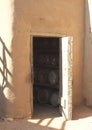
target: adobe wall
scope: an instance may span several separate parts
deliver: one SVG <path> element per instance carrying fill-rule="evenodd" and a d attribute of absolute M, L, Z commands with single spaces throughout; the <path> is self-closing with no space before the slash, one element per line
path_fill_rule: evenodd
<path fill-rule="evenodd" d="M 92 106 L 92 1 L 90 0 L 86 0 L 85 5 L 85 45 L 84 52 L 85 50 L 84 63 L 84 96 L 86 103 L 86 105 L 91 106 Z"/>
<path fill-rule="evenodd" d="M 31 86 L 30 79 L 30 70 L 31 72 L 30 65 L 30 32 L 28 33 L 26 26 L 23 21 L 22 23 L 21 21 L 17 22 L 22 24 L 23 28 L 21 28 L 21 26 L 18 27 L 17 23 L 16 22 L 17 29 L 15 29 L 15 9 L 14 11 L 15 5 L 14 0 L 2 0 L 4 1 L 0 1 L 0 116 L 8 116 L 18 118 L 20 118 L 31 115 L 30 100 L 30 84 Z"/>
<path fill-rule="evenodd" d="M 33 34 L 44 34 L 48 35 L 52 33 L 58 35 L 56 34 L 63 36 L 73 36 L 73 79 L 73 104 L 76 105 L 80 104 L 83 98 L 82 82 L 83 66 L 83 46 L 84 40 L 83 42 L 84 36 L 84 0 L 76 0 L 78 1 L 70 0 L 66 1 L 56 0 L 42 0 L 44 1 L 36 0 L 17 0 L 13 1 L 7 0 L 10 11 L 9 13 L 8 8 L 4 6 L 8 4 L 4 4 L 4 0 L 3 1 L 3 2 L 0 1 L 0 6 L 1 4 L 2 3 L 2 9 L 0 12 L 0 19 L 2 18 L 2 24 L 0 20 L 0 34 L 0 35 L 6 46 L 10 54 L 6 54 L 8 59 L 4 60 L 7 62 L 7 67 L 9 71 L 7 76 L 8 83 L 6 84 L 3 97 L 4 97 L 5 104 L 7 109 L 5 110 L 7 114 L 13 117 L 19 118 L 31 115 L 32 112 L 31 107 L 32 100 L 31 99 L 32 94 L 31 91 L 31 85 L 30 76 L 31 68 L 30 64 L 31 58 L 30 60 L 31 46 L 30 47 L 31 40 L 30 35 Z M 4 22 L 6 27 L 5 29 L 2 25 L 3 21 Z M 0 84 L 2 88 L 3 81 L 0 80 Z M 5 72 L 2 65 L 2 68 L 5 75 Z M 1 14 L 2 10 L 3 10 L 4 14 Z M 8 24 L 7 19 L 9 19 L 9 23 Z M 1 56 L 4 53 L 0 53 Z M 0 75 L 2 77 L 3 77 L 1 73 Z M 3 45 L 0 42 L 1 46 Z"/>
<path fill-rule="evenodd" d="M 13 0 L 9 1 L 10 0 L 6 0 L 8 1 L 4 0 L 2 1 L 0 0 L 0 118 L 1 116 L 5 116 L 7 114 L 7 110 L 8 106 L 6 105 L 10 104 L 9 109 L 11 109 L 11 107 L 15 100 L 15 95 L 13 89 L 12 77 L 13 73 L 12 71 L 13 69 L 13 65 L 11 53 L 12 49 L 11 47 L 12 43 L 13 35 L 13 29 L 12 31 L 13 26 L 13 22 L 14 18 L 13 14 L 14 10 L 14 4 Z"/>

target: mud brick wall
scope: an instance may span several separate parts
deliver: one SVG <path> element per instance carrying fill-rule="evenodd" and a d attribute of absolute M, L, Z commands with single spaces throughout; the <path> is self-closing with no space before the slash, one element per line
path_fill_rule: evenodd
<path fill-rule="evenodd" d="M 51 35 L 68 36 L 72 36 L 73 38 L 73 104 L 76 105 L 80 104 L 83 99 L 83 87 L 82 89 L 83 83 L 83 56 L 84 34 L 84 0 L 75 0 L 77 1 L 71 0 L 66 1 L 64 0 L 42 0 L 44 1 L 36 0 L 10 0 L 2 0 L 4 1 L 0 1 L 0 91 L 1 95 L 0 95 L 3 99 L 5 106 L 2 106 L 2 103 L 0 99 L 0 101 L 2 108 L 1 107 L 2 111 L 4 107 L 4 109 L 3 114 L 17 118 L 21 118 L 32 114 L 32 106 L 31 108 L 32 100 L 32 86 L 30 78 L 31 68 L 30 60 L 31 50 L 31 35 L 35 34 L 42 35 L 47 35 L 47 36 Z"/>

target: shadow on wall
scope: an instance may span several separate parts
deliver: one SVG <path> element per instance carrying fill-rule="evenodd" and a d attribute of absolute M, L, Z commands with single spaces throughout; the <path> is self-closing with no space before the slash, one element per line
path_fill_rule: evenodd
<path fill-rule="evenodd" d="M 8 80 L 8 75 L 11 76 L 13 75 L 9 72 L 7 65 L 7 60 L 6 56 L 7 54 L 10 58 L 11 56 L 11 55 L 6 46 L 4 42 L 0 36 L 0 44 L 1 50 L 0 48 L 1 53 L 0 58 L 0 118 L 5 117 L 6 111 L 6 99 L 4 94 L 4 90 L 9 83 Z"/>

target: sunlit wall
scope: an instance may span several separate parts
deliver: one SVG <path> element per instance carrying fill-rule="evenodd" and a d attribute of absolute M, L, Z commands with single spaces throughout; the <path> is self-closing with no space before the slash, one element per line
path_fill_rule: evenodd
<path fill-rule="evenodd" d="M 32 114 L 32 103 L 33 99 L 32 94 L 32 83 L 30 79 L 31 70 L 32 66 L 31 59 L 32 59 L 31 55 L 32 45 L 31 39 L 31 35 L 35 34 L 52 35 L 58 34 L 61 36 L 72 36 L 74 40 L 73 41 L 73 104 L 76 105 L 80 104 L 83 98 L 82 91 L 83 93 L 82 85 L 83 59 L 83 49 L 84 27 L 84 0 L 75 0 L 77 1 L 71 0 L 66 1 L 58 0 L 42 0 L 44 1 L 36 0 L 0 0 L 0 96 L 1 94 L 0 99 L 1 104 L 4 104 L 2 108 L 0 106 L 1 111 L 6 114 L 6 113 L 10 114 L 10 116 L 18 118 L 21 118 Z M 3 108 L 5 108 L 4 110 L 3 112 Z"/>
<path fill-rule="evenodd" d="M 12 90 L 12 81 L 13 67 L 12 58 L 11 54 L 12 48 L 11 48 L 13 36 L 13 24 L 14 16 L 13 18 L 14 8 L 14 0 L 0 0 L 0 104 L 1 114 L 3 114 L 7 113 L 7 102 L 12 103 L 14 102 L 15 98 L 15 96 Z"/>

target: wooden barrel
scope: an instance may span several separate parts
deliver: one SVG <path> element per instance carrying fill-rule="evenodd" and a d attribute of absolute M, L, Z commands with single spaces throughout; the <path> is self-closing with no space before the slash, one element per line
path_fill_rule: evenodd
<path fill-rule="evenodd" d="M 54 84 L 58 83 L 58 77 L 59 79 L 58 71 L 52 70 L 49 72 L 48 78 L 49 82 L 51 85 L 56 85 Z"/>
<path fill-rule="evenodd" d="M 55 107 L 57 107 L 59 104 L 58 100 L 59 94 L 59 92 L 55 91 L 57 92 L 53 92 L 50 99 L 50 103 Z"/>
<path fill-rule="evenodd" d="M 38 102 L 42 104 L 45 104 L 49 102 L 50 93 L 48 89 L 42 89 L 42 88 L 38 90 L 37 97 Z"/>

